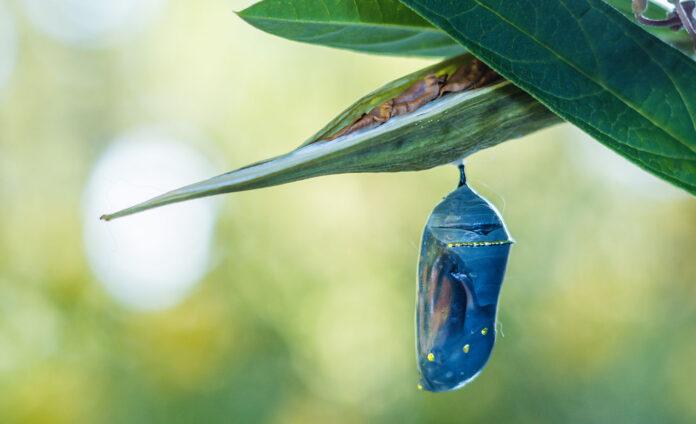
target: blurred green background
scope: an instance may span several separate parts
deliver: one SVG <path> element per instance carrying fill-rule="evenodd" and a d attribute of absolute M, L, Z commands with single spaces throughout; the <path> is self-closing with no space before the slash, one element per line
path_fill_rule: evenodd
<path fill-rule="evenodd" d="M 123 0 L 0 0 L 0 423 L 143 422 L 334 423 L 599 422 L 696 422 L 696 200 L 630 165 L 567 124 L 478 153 L 467 160 L 471 184 L 500 208 L 516 241 L 502 294 L 500 320 L 502 333 L 488 367 L 475 382 L 451 394 L 418 392 L 414 332 L 415 271 L 421 229 L 433 206 L 457 184 L 454 166 L 416 173 L 333 176 L 162 209 L 107 224 L 97 221 L 98 214 L 169 188 L 291 150 L 357 98 L 387 81 L 432 63 L 426 60 L 385 58 L 303 45 L 275 38 L 252 28 L 233 15 L 252 1 Z"/>

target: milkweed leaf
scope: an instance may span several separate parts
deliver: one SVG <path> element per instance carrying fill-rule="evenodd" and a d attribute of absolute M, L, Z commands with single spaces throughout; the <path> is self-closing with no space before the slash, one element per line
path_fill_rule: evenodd
<path fill-rule="evenodd" d="M 455 161 L 480 150 L 561 122 L 558 117 L 523 91 L 506 81 L 479 89 L 450 94 L 433 101 L 411 113 L 393 118 L 382 125 L 348 134 L 331 141 L 322 141 L 329 134 L 351 122 L 371 108 L 392 97 L 428 74 L 451 73 L 460 66 L 472 60 L 472 55 L 465 55 L 437 64 L 396 80 L 365 96 L 343 112 L 301 146 L 289 153 L 253 164 L 164 194 L 127 209 L 101 217 L 108 220 L 165 205 L 206 196 L 267 187 L 323 175 L 362 172 L 390 172 L 423 170 Z"/>

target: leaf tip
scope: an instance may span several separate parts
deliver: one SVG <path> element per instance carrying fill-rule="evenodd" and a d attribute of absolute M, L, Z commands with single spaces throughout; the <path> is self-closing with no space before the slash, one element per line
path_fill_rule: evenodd
<path fill-rule="evenodd" d="M 237 16 L 245 21 L 248 21 L 248 19 L 255 9 L 255 6 L 259 3 L 256 3 L 244 9 L 232 12 L 237 15 Z"/>

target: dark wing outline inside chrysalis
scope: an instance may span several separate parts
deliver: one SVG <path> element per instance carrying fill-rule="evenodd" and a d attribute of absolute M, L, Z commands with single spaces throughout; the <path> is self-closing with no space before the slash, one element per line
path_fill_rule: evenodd
<path fill-rule="evenodd" d="M 420 387 L 429 391 L 445 391 L 457 389 L 474 379 L 486 365 L 495 343 L 497 306 L 511 244 L 513 243 L 497 210 L 468 186 L 462 166 L 459 187 L 436 206 L 425 227 L 424 231 L 419 264 L 416 321 L 417 327 L 417 357 L 421 378 Z"/>

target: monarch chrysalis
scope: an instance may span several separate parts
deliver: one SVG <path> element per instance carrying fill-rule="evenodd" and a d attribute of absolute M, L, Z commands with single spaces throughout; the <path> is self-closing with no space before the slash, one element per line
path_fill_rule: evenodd
<path fill-rule="evenodd" d="M 416 322 L 417 330 L 417 357 L 421 378 L 420 388 L 431 391 L 446 391 L 460 388 L 477 376 L 488 361 L 495 341 L 497 305 L 512 240 L 497 210 L 467 185 L 463 165 L 460 165 L 461 177 L 459 187 L 435 207 L 425 226 L 421 247 L 418 276 Z"/>

